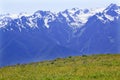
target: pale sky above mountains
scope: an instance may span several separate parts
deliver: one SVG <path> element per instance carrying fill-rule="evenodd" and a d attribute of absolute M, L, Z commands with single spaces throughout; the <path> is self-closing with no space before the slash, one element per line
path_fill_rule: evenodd
<path fill-rule="evenodd" d="M 83 9 L 86 8 L 90 9 L 88 8 L 96 8 L 105 7 L 112 3 L 119 4 L 120 4 L 120 0 L 0 0 L 0 13 L 18 13 L 23 12 L 32 13 L 38 10 L 45 10 L 49 11 L 48 10 L 53 12 L 60 11 L 67 9 L 70 9 L 76 7 Z"/>

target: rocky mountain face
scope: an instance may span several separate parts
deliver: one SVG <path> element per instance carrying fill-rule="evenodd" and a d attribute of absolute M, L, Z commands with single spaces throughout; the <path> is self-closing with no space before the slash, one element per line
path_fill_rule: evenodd
<path fill-rule="evenodd" d="M 36 12 L 32 15 L 21 14 L 16 17 L 11 16 L 10 14 L 4 15 L 0 15 L 0 66 L 4 66 L 24 63 L 34 62 L 38 61 L 54 59 L 60 57 L 74 56 L 86 54 L 88 55 L 91 54 L 97 54 L 116 53 L 120 53 L 120 24 L 120 6 L 119 6 L 115 4 L 110 4 L 107 8 L 103 9 L 97 9 L 93 10 L 73 8 L 74 9 L 68 10 L 68 9 L 62 12 L 57 13 L 53 13 L 49 11 L 42 11 L 40 10 Z"/>

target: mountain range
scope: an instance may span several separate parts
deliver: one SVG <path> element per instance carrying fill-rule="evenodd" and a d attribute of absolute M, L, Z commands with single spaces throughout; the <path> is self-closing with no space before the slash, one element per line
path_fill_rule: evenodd
<path fill-rule="evenodd" d="M 34 14 L 30 15 L 21 13 L 18 15 L 4 14 L 6 15 L 0 15 L 0 66 L 6 66 L 10 65 L 27 63 L 53 59 L 61 57 L 74 56 L 82 55 L 99 54 L 116 53 L 120 53 L 120 24 L 120 6 L 119 6 L 115 4 L 110 4 L 107 8 L 89 9 L 78 9 L 80 8 L 66 9 L 65 11 L 57 12 L 59 13 L 55 13 L 48 11 L 37 10 Z"/>

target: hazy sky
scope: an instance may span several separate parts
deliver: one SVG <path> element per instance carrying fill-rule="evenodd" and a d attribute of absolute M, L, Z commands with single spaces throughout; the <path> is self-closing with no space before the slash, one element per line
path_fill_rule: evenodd
<path fill-rule="evenodd" d="M 120 1 L 120 0 L 0 0 L 0 13 L 18 13 L 23 12 L 32 13 L 38 10 L 49 10 L 54 12 L 57 11 L 61 11 L 67 9 L 68 9 L 76 7 L 81 8 L 92 8 L 101 7 L 105 7 L 109 5 L 110 3 L 114 3 L 118 4 Z"/>

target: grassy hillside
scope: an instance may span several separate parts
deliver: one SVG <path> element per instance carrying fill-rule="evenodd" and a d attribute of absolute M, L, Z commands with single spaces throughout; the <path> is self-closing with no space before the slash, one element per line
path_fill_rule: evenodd
<path fill-rule="evenodd" d="M 33 63 L 25 65 L 18 65 L 9 67 L 5 67 L 0 69 L 0 80 L 119 80 L 120 78 L 120 54 L 108 54 L 104 55 L 98 55 L 84 56 L 70 57 L 63 59 L 59 58 L 55 60 L 51 61 L 46 61 L 38 63 Z"/>

